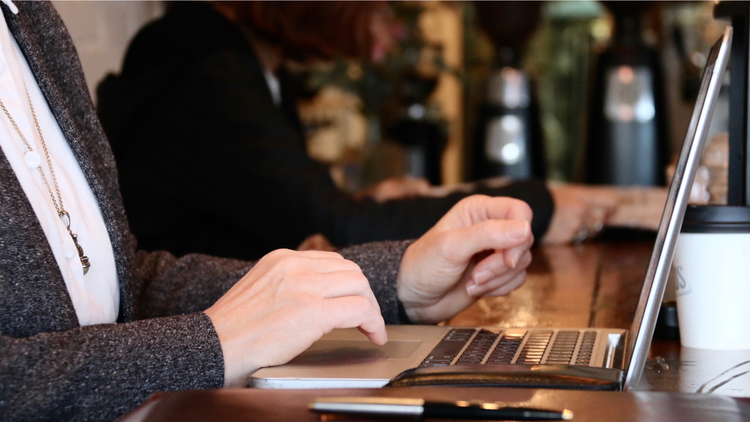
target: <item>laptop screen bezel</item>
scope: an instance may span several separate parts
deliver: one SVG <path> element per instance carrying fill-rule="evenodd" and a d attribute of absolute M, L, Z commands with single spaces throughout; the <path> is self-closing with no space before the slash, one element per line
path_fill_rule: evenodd
<path fill-rule="evenodd" d="M 733 31 L 729 25 L 722 36 L 711 49 L 703 73 L 701 86 L 694 110 L 670 188 L 638 304 L 626 348 L 626 376 L 623 387 L 624 392 L 636 387 L 642 375 L 664 293 L 678 235 L 682 224 L 690 193 L 706 138 L 725 70 L 728 62 Z"/>

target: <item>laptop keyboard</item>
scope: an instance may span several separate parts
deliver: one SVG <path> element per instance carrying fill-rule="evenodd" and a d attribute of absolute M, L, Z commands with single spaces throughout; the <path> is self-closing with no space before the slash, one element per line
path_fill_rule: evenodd
<path fill-rule="evenodd" d="M 450 330 L 420 365 L 420 367 L 474 364 L 537 364 L 541 363 L 586 366 L 590 365 L 596 339 L 596 331 L 559 330 L 516 330 L 502 331 L 498 333 L 484 329 L 457 328 Z"/>

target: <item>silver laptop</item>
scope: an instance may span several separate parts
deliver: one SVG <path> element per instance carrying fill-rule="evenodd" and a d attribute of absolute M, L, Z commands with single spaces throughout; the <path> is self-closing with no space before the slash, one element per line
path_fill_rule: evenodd
<path fill-rule="evenodd" d="M 435 385 L 453 385 L 472 386 L 483 385 L 628 390 L 637 386 L 644 367 L 663 296 L 676 242 L 722 80 L 729 56 L 733 28 L 728 27 L 721 38 L 712 48 L 703 74 L 701 87 L 668 196 L 631 330 L 612 329 L 494 328 L 404 325 L 387 327 L 389 342 L 383 346 L 374 345 L 355 329 L 336 330 L 326 335 L 288 364 L 261 369 L 252 375 L 250 386 L 260 388 L 376 388 L 388 384 L 402 386 Z"/>

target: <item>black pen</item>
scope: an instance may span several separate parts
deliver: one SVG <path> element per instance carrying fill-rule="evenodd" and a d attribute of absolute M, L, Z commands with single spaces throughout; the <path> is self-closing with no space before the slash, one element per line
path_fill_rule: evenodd
<path fill-rule="evenodd" d="M 325 397 L 312 400 L 307 407 L 318 413 L 363 416 L 375 416 L 395 418 L 418 418 L 480 420 L 546 421 L 563 420 L 573 420 L 573 412 L 567 409 L 560 411 L 521 407 L 513 407 L 501 402 L 465 401 L 444 402 L 440 401 L 428 401 L 416 398 L 364 397 Z"/>

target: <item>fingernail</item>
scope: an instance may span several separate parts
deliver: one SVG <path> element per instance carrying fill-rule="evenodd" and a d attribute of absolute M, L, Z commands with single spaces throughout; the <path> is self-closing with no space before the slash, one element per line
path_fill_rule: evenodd
<path fill-rule="evenodd" d="M 474 277 L 474 281 L 477 285 L 482 284 L 490 280 L 492 276 L 492 272 L 485 270 L 481 270 L 476 273 Z"/>
<path fill-rule="evenodd" d="M 514 239 L 522 239 L 527 236 L 529 227 L 528 223 L 524 221 L 511 221 L 508 226 L 507 232 L 509 236 Z"/>
<path fill-rule="evenodd" d="M 471 285 L 467 285 L 466 290 L 468 295 L 473 297 L 480 296 L 481 294 L 481 290 L 482 290 L 480 286 L 476 284 L 469 284 Z"/>
<path fill-rule="evenodd" d="M 511 269 L 516 269 L 517 265 L 520 260 L 522 253 L 522 251 L 516 251 L 514 250 L 510 252 L 510 265 Z"/>

